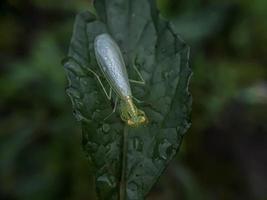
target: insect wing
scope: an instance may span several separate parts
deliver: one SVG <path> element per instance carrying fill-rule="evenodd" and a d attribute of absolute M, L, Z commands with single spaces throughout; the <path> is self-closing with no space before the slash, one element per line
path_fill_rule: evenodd
<path fill-rule="evenodd" d="M 98 64 L 100 67 L 105 77 L 111 86 L 112 88 L 121 98 L 125 98 L 127 96 L 132 96 L 130 87 L 129 82 L 128 76 L 122 54 L 118 46 L 114 40 L 107 34 L 102 34 L 98 36 L 97 36 L 94 43 L 95 53 Z"/>

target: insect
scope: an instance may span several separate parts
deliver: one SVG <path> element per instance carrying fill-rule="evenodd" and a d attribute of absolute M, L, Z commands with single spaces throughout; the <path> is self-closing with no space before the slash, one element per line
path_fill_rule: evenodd
<path fill-rule="evenodd" d="M 106 119 L 116 111 L 118 99 L 120 100 L 120 116 L 123 121 L 127 124 L 132 127 L 138 127 L 141 125 L 148 123 L 148 119 L 144 111 L 138 109 L 134 103 L 131 88 L 129 83 L 130 81 L 136 83 L 145 84 L 145 82 L 137 68 L 134 65 L 134 68 L 140 77 L 141 81 L 133 80 L 129 80 L 123 57 L 119 47 L 109 34 L 105 33 L 97 36 L 94 41 L 94 47 L 96 59 L 99 66 L 105 78 L 110 86 L 110 90 L 108 94 L 99 77 L 94 71 L 91 71 L 97 78 L 100 84 L 103 89 L 105 94 L 110 101 L 112 89 L 116 95 L 115 105 L 112 113 L 105 118 Z"/>

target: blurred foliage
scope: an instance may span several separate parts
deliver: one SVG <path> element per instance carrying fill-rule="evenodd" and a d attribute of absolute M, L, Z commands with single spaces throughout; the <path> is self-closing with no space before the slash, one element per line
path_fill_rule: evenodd
<path fill-rule="evenodd" d="M 192 66 L 194 73 L 191 86 L 194 99 L 193 104 L 192 127 L 186 137 L 176 161 L 172 163 L 149 197 L 152 200 L 194 199 L 267 200 L 267 134 L 266 120 L 267 106 L 267 88 L 266 84 L 267 74 L 267 47 L 267 0 L 238 0 L 230 1 L 210 0 L 169 1 L 157 0 L 164 17 L 170 18 L 175 29 L 192 47 Z M 84 0 L 53 1 L 29 0 L 1 0 L 0 5 L 0 57 L 1 61 L 0 76 L 0 199 L 9 200 L 38 199 L 94 199 L 94 186 L 88 170 L 89 166 L 86 161 L 81 149 L 81 132 L 71 113 L 71 105 L 64 91 L 66 84 L 63 68 L 60 64 L 62 57 L 66 54 L 75 14 L 79 11 L 86 9 L 88 1 Z"/>

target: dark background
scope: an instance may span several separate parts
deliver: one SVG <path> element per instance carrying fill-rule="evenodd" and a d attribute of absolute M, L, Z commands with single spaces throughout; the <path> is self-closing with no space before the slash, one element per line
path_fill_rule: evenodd
<path fill-rule="evenodd" d="M 158 5 L 164 16 L 173 22 L 176 32 L 180 34 L 192 48 L 191 65 L 194 72 L 190 88 L 193 98 L 192 126 L 185 137 L 180 151 L 149 196 L 148 200 L 267 200 L 267 4 L 267 0 L 242 0 L 230 1 L 208 0 L 158 0 Z M 63 68 L 60 63 L 62 58 L 66 55 L 75 15 L 76 13 L 89 7 L 89 0 L 0 0 L 0 176 L 0 200 L 95 200 L 94 188 L 89 166 L 81 147 L 81 133 L 79 125 L 72 115 L 71 104 L 65 92 L 66 80 Z"/>

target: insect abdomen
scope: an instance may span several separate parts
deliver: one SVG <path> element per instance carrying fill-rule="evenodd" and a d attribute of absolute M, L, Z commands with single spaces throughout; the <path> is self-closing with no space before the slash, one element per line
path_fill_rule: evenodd
<path fill-rule="evenodd" d="M 123 58 L 120 50 L 118 46 L 115 42 L 111 37 L 111 36 L 105 33 L 100 35 L 96 37 L 94 43 L 95 53 L 98 64 L 100 67 L 105 77 L 115 92 L 123 99 L 127 97 L 128 96 L 132 96 L 132 95 L 129 83 L 128 76 Z"/>

